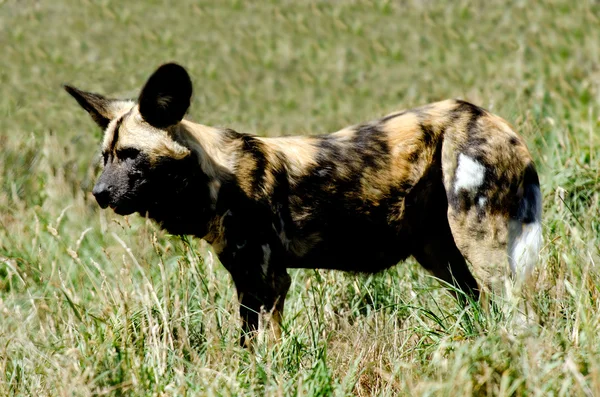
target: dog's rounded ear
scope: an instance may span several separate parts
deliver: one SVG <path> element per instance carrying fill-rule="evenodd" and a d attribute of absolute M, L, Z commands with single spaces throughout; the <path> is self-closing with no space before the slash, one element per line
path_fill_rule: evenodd
<path fill-rule="evenodd" d="M 169 63 L 161 66 L 153 73 L 146 83 L 139 96 L 139 108 L 142 118 L 151 125 L 157 128 L 165 128 L 178 123 L 182 120 L 186 112 L 189 107 L 192 94 L 192 82 L 186 70 L 181 66 L 174 63 Z"/>

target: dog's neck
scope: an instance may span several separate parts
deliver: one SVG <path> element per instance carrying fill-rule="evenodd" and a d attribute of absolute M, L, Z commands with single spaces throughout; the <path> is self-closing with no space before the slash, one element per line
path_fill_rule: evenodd
<path fill-rule="evenodd" d="M 183 120 L 177 127 L 174 138 L 179 141 L 197 155 L 198 160 L 203 172 L 207 175 L 210 180 L 217 180 L 221 182 L 230 179 L 234 172 L 234 167 L 238 150 L 239 142 L 237 138 L 240 134 L 230 130 L 211 127 L 191 122 L 187 120 Z"/>
<path fill-rule="evenodd" d="M 142 216 L 146 213 L 149 217 L 157 222 L 170 233 L 179 235 L 188 234 L 201 237 L 207 233 L 208 224 L 214 216 L 215 206 L 211 196 L 207 177 L 198 165 L 198 160 L 194 152 L 190 156 L 180 160 L 168 160 L 160 166 L 160 174 L 154 176 L 154 180 L 159 188 L 146 192 L 146 204 Z"/>
<path fill-rule="evenodd" d="M 171 131 L 173 139 L 190 150 L 191 154 L 182 160 L 174 160 L 160 168 L 166 171 L 160 176 L 162 189 L 151 199 L 147 210 L 148 216 L 156 221 L 171 234 L 190 234 L 201 238 L 215 233 L 212 229 L 218 216 L 216 206 L 222 186 L 235 179 L 234 170 L 240 135 L 234 131 L 206 126 L 184 120 Z"/>

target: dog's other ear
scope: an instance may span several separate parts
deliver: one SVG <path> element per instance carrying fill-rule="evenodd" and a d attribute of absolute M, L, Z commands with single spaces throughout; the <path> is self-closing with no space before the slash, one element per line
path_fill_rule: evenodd
<path fill-rule="evenodd" d="M 176 124 L 181 121 L 190 105 L 192 93 L 192 83 L 188 74 L 183 67 L 174 63 L 169 63 L 161 66 L 153 73 L 146 83 L 139 96 L 139 108 L 142 118 L 151 125 L 157 128 L 165 128 Z"/>
<path fill-rule="evenodd" d="M 64 85 L 65 90 L 76 99 L 79 104 L 90 114 L 92 118 L 102 129 L 106 129 L 111 120 L 114 118 L 125 109 L 133 107 L 133 102 L 124 100 L 108 99 L 98 94 L 82 91 L 74 87 L 68 85 Z"/>

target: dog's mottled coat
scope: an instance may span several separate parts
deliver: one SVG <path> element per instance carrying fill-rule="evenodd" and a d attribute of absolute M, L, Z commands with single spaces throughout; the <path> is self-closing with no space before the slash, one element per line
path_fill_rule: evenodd
<path fill-rule="evenodd" d="M 141 92 L 138 102 L 114 100 L 66 86 L 67 90 L 105 131 L 102 146 L 104 169 L 93 191 L 100 206 L 124 215 L 136 212 L 151 217 L 172 234 L 191 234 L 209 242 L 234 279 L 240 302 L 244 336 L 258 327 L 260 313 L 271 313 L 277 331 L 290 281 L 286 268 L 322 268 L 371 273 L 385 269 L 412 255 L 435 276 L 476 297 L 480 290 L 492 287 L 509 275 L 526 276 L 534 268 L 541 245 L 541 197 L 537 173 L 523 139 L 502 119 L 477 106 L 461 100 L 448 100 L 397 113 L 322 136 L 265 138 L 197 124 L 183 119 L 191 101 L 192 85 L 186 70 L 175 64 L 164 64 L 153 74 Z M 470 263 L 474 278 L 465 259 Z"/>

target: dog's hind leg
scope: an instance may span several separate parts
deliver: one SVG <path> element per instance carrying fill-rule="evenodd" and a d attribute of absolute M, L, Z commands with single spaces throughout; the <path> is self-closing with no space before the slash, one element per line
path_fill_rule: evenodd
<path fill-rule="evenodd" d="M 470 271 L 464 258 L 454 242 L 447 221 L 442 224 L 435 227 L 436 232 L 425 238 L 413 252 L 413 256 L 424 268 L 428 270 L 436 277 L 454 287 L 462 293 L 451 292 L 462 303 L 467 303 L 467 298 L 477 301 L 479 297 L 479 288 L 477 283 Z"/>
<path fill-rule="evenodd" d="M 496 186 L 476 192 L 478 198 L 468 203 L 469 197 L 465 194 L 455 195 L 448 209 L 448 219 L 454 240 L 460 251 L 472 266 L 473 273 L 484 289 L 495 295 L 503 294 L 506 284 L 520 283 L 525 282 L 535 266 L 538 259 L 542 241 L 541 228 L 541 195 L 535 172 L 532 166 L 527 166 L 521 176 L 515 176 L 515 181 L 510 181 L 510 185 L 515 187 L 500 194 Z"/>
<path fill-rule="evenodd" d="M 525 281 L 536 265 L 541 247 L 541 215 L 542 205 L 538 176 L 524 141 L 501 119 L 471 105 L 465 108 L 470 110 L 463 119 L 462 126 L 447 130 L 442 149 L 442 164 L 444 183 L 449 204 L 447 216 L 455 243 L 472 267 L 473 274 L 479 282 L 483 292 L 489 291 L 494 295 L 503 295 L 507 287 Z"/>

